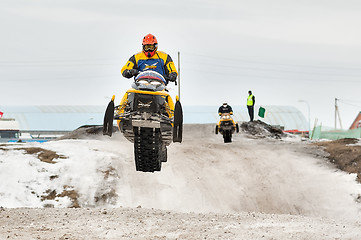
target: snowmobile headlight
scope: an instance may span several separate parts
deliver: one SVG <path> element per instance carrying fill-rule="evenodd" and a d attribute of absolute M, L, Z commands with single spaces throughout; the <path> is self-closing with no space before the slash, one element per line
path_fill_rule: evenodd
<path fill-rule="evenodd" d="M 138 83 L 140 84 L 144 84 L 145 85 L 149 84 L 148 81 L 144 80 L 139 80 Z"/>
<path fill-rule="evenodd" d="M 151 81 L 150 84 L 156 86 L 156 87 L 161 85 L 162 84 L 158 81 Z"/>
<path fill-rule="evenodd" d="M 230 119 L 230 116 L 228 115 L 224 115 L 226 116 L 222 116 L 222 119 Z"/>

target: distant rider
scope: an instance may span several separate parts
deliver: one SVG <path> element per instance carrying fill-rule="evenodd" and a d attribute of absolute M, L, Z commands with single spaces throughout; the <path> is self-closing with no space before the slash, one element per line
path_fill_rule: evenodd
<path fill-rule="evenodd" d="M 147 34 L 143 39 L 142 46 L 143 51 L 136 54 L 131 57 L 123 67 L 121 70 L 122 75 L 126 78 L 130 78 L 137 75 L 139 71 L 153 70 L 159 73 L 166 79 L 168 85 L 168 81 L 175 82 L 178 74 L 175 67 L 174 63 L 171 57 L 166 53 L 161 51 L 157 51 L 158 47 L 158 43 L 156 37 L 151 34 Z"/>
<path fill-rule="evenodd" d="M 233 112 L 232 107 L 225 102 L 219 107 L 219 108 L 218 112 L 220 116 L 224 113 L 228 113 L 232 115 L 233 115 Z"/>

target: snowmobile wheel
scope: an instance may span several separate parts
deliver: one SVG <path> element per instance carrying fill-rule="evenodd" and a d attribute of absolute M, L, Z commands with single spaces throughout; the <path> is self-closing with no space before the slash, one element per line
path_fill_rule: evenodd
<path fill-rule="evenodd" d="M 215 134 L 218 134 L 218 125 L 216 125 L 215 132 Z"/>
<path fill-rule="evenodd" d="M 136 170 L 144 172 L 152 172 L 161 170 L 161 156 L 160 158 L 161 140 L 160 129 L 133 127 L 134 135 L 134 150 Z"/>
<path fill-rule="evenodd" d="M 178 100 L 175 105 L 174 116 L 173 136 L 173 142 L 182 142 L 183 121 L 183 113 L 181 104 Z"/>
<path fill-rule="evenodd" d="M 113 136 L 112 135 L 113 130 L 113 126 L 114 108 L 114 103 L 113 98 L 109 103 L 106 109 L 104 117 L 103 126 L 103 135 Z"/>

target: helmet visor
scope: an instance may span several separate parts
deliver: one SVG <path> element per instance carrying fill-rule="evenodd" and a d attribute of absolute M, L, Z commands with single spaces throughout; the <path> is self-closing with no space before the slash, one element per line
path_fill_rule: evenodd
<path fill-rule="evenodd" d="M 155 50 L 155 46 L 152 44 L 147 44 L 143 46 L 144 51 L 150 51 L 150 52 Z"/>

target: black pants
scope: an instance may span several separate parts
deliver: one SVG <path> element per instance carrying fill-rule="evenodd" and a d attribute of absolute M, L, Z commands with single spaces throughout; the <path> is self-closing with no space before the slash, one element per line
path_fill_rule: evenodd
<path fill-rule="evenodd" d="M 249 115 L 250 117 L 250 121 L 253 121 L 254 117 L 254 106 L 247 106 Z"/>

